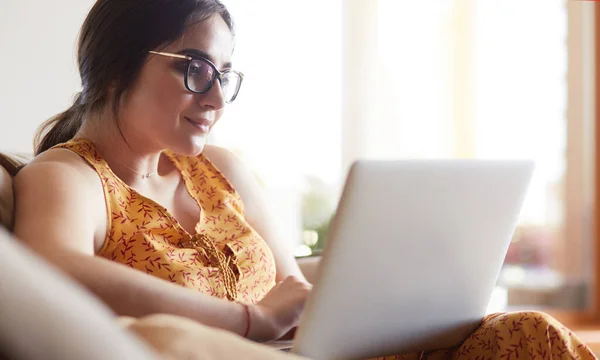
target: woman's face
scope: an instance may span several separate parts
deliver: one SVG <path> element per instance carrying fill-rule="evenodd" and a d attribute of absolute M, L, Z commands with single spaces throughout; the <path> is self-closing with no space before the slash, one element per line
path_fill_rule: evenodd
<path fill-rule="evenodd" d="M 154 55 L 149 55 L 148 61 L 144 65 L 137 80 L 125 96 L 120 125 L 124 135 L 129 142 L 135 141 L 140 147 L 168 149 L 182 155 L 196 155 L 202 151 L 208 133 L 222 115 L 225 104 L 219 81 L 215 80 L 211 90 L 202 94 L 195 94 L 187 90 L 184 84 L 184 77 L 186 60 Z M 207 58 L 221 71 L 231 68 L 231 56 L 233 49 L 233 41 L 231 32 L 221 16 L 215 15 L 188 28 L 183 37 L 165 48 L 155 49 L 159 51 Z"/>

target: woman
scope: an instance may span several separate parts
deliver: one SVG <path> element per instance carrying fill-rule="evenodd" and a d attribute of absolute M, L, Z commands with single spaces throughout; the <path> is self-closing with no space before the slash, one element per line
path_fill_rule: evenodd
<path fill-rule="evenodd" d="M 251 173 L 229 151 L 213 146 L 205 146 L 206 136 L 219 120 L 227 103 L 235 101 L 244 76 L 232 69 L 231 58 L 234 45 L 233 25 L 229 12 L 216 0 L 99 0 L 88 15 L 81 32 L 78 59 L 83 88 L 72 107 L 45 124 L 44 133 L 37 140 L 37 158 L 19 173 L 15 185 L 17 203 L 15 234 L 34 249 L 61 267 L 99 296 L 120 315 L 137 316 L 156 313 L 165 313 L 183 316 L 260 341 L 279 338 L 296 325 L 311 286 L 304 279 L 289 250 L 277 235 Z M 570 344 L 568 355 L 588 356 L 577 339 L 560 330 L 558 340 Z M 483 332 L 498 333 L 503 327 L 497 316 L 487 319 L 475 335 L 483 339 Z M 496 345 L 487 347 L 469 339 L 461 349 L 468 345 L 488 356 L 500 355 Z M 533 314 L 523 323 L 548 327 L 555 322 L 544 315 Z M 525 314 L 501 315 L 511 321 Z M 449 352 L 460 356 L 459 348 Z M 549 346 L 545 336 L 540 343 Z"/>
<path fill-rule="evenodd" d="M 37 149 L 37 158 L 20 173 L 15 185 L 19 200 L 15 233 L 37 251 L 53 260 L 97 294 L 119 313 L 134 316 L 159 312 L 174 313 L 241 334 L 248 330 L 248 311 L 252 322 L 247 337 L 257 340 L 267 340 L 279 337 L 295 325 L 310 286 L 306 284 L 290 252 L 279 242 L 266 216 L 252 176 L 225 150 L 204 145 L 209 131 L 220 118 L 226 102 L 234 100 L 243 76 L 231 68 L 233 26 L 228 11 L 217 1 L 103 0 L 95 4 L 82 28 L 78 56 L 83 89 L 70 109 L 50 121 Z M 141 271 L 132 271 L 115 263 L 124 263 Z M 239 303 L 257 304 L 247 309 Z M 197 233 L 208 236 L 190 236 Z"/>

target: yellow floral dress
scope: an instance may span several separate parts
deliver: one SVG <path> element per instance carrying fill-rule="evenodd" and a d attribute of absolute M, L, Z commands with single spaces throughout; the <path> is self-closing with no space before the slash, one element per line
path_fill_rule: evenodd
<path fill-rule="evenodd" d="M 181 173 L 188 192 L 201 209 L 200 219 L 196 225 L 194 234 L 189 234 L 165 208 L 135 191 L 114 174 L 91 141 L 84 139 L 75 139 L 56 147 L 71 150 L 84 159 L 99 175 L 103 186 L 107 209 L 108 229 L 106 240 L 98 255 L 163 279 L 212 296 L 248 303 L 257 303 L 275 284 L 275 262 L 269 247 L 256 231 L 245 220 L 241 198 L 223 174 L 202 154 L 196 157 L 179 156 L 171 152 L 164 152 Z"/>

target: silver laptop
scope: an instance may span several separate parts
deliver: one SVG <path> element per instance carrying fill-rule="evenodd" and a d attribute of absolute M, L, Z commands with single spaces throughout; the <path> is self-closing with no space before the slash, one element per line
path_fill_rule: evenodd
<path fill-rule="evenodd" d="M 370 357 L 449 347 L 460 344 L 480 323 L 483 318 L 515 228 L 533 171 L 533 163 L 524 161 L 445 160 L 435 161 L 362 161 L 355 162 L 348 175 L 336 214 L 331 224 L 327 242 L 314 286 L 302 316 L 291 351 L 315 359 L 365 359 Z"/>

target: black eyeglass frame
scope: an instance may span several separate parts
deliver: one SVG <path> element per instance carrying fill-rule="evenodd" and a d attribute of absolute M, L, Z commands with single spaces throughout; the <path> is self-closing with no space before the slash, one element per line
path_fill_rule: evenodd
<path fill-rule="evenodd" d="M 237 85 L 233 97 L 229 100 L 225 99 L 226 103 L 232 103 L 237 97 L 245 75 L 241 72 L 230 69 L 225 70 L 221 72 L 217 68 L 210 60 L 202 57 L 193 57 L 185 55 L 164 52 L 150 51 L 148 52 L 152 54 L 174 58 L 189 60 L 188 61 L 185 69 L 184 84 L 187 90 L 193 93 L 199 94 L 203 94 L 210 91 L 216 79 L 218 79 L 221 85 L 223 79 L 226 74 L 231 73 L 238 75 L 240 80 Z M 190 66 L 193 60 L 199 61 L 203 61 L 209 65 L 214 70 L 212 78 L 205 90 L 201 91 L 193 90 L 189 87 L 188 81 Z"/>

